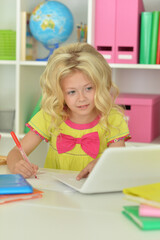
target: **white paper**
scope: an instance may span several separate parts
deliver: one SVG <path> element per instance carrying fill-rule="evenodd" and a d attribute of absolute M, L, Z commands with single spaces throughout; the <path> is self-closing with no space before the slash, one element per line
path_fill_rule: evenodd
<path fill-rule="evenodd" d="M 37 178 L 33 177 L 26 180 L 33 186 L 33 187 L 39 189 L 43 189 L 55 191 L 64 192 L 74 192 L 75 190 L 58 181 L 59 180 L 54 179 L 52 172 L 42 169 L 44 170 L 39 170 L 37 174 L 36 173 Z"/>

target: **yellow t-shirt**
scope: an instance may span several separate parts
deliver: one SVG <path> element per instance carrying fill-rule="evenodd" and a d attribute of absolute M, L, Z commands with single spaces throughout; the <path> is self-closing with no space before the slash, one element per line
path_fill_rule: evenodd
<path fill-rule="evenodd" d="M 76 144 L 74 148 L 64 153 L 58 153 L 56 145 L 57 136 L 60 134 L 57 130 L 56 132 L 53 126 L 49 131 L 51 121 L 51 117 L 42 110 L 41 110 L 28 122 L 27 126 L 36 133 L 43 139 L 49 143 L 49 148 L 45 162 L 44 167 L 48 168 L 59 169 L 64 169 L 77 171 L 81 171 L 86 165 L 94 159 L 83 151 L 80 144 Z M 109 116 L 109 124 L 110 122 L 109 132 L 106 134 L 103 128 L 99 122 L 100 118 L 98 116 L 93 122 L 86 124 L 76 124 L 68 120 L 64 122 L 60 125 L 61 133 L 71 136 L 75 138 L 80 138 L 86 134 L 95 132 L 98 133 L 100 144 L 99 148 L 99 152 L 96 158 L 99 158 L 103 152 L 107 147 L 110 143 L 115 142 L 123 138 L 125 141 L 130 138 L 129 134 L 129 130 L 126 122 L 123 115 L 116 110 L 112 110 Z"/>

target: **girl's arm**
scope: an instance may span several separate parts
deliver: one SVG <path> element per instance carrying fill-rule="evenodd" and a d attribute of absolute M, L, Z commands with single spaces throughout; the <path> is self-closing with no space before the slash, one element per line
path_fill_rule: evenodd
<path fill-rule="evenodd" d="M 109 148 L 112 147 L 125 147 L 125 141 L 123 139 L 119 141 L 114 143 L 110 143 Z"/>
<path fill-rule="evenodd" d="M 99 159 L 95 159 L 89 163 L 82 171 L 78 174 L 76 179 L 79 180 L 82 178 L 83 178 L 87 177 L 94 167 L 98 160 Z M 120 141 L 113 143 L 110 144 L 109 147 L 125 147 L 125 143 L 124 140 L 120 140 Z"/>
<path fill-rule="evenodd" d="M 12 173 L 17 174 L 21 174 L 23 177 L 28 178 L 35 174 L 36 174 L 37 170 L 38 170 L 38 166 L 31 164 L 24 160 L 17 146 L 15 146 L 9 153 L 7 157 L 7 163 L 8 167 Z M 26 154 L 27 155 L 28 155 L 39 145 L 42 140 L 39 136 L 32 131 L 29 131 L 24 137 L 21 141 L 21 145 Z"/>

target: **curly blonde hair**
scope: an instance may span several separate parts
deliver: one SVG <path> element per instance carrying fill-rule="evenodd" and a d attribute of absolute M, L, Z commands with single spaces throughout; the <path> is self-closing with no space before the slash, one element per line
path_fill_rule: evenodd
<path fill-rule="evenodd" d="M 119 93 L 117 86 L 112 82 L 111 75 L 111 69 L 108 64 L 104 58 L 95 48 L 90 45 L 86 43 L 74 43 L 72 44 L 66 45 L 56 49 L 49 59 L 46 68 L 41 77 L 41 84 L 43 96 L 42 101 L 42 107 L 45 112 L 51 116 L 52 122 L 57 129 L 62 121 L 68 118 L 67 112 L 64 107 L 64 98 L 60 83 L 63 78 L 75 72 L 75 71 L 79 71 L 86 75 L 90 79 L 94 85 L 96 90 L 95 95 L 95 105 L 98 113 L 101 117 L 101 123 L 103 123 L 103 127 L 107 130 L 108 126 L 108 116 L 112 108 L 116 108 L 120 111 L 120 107 L 115 104 L 115 100 Z"/>

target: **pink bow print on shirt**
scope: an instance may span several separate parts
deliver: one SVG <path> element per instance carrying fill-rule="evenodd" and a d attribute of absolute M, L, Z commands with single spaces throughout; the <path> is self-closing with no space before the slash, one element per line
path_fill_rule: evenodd
<path fill-rule="evenodd" d="M 75 147 L 76 144 L 80 144 L 84 152 L 88 154 L 90 156 L 95 159 L 97 156 L 99 152 L 99 148 L 100 142 L 98 132 L 92 132 L 94 133 L 90 133 L 86 134 L 80 138 L 75 138 L 69 135 L 62 134 L 62 133 L 57 136 L 57 140 L 56 144 L 58 153 L 63 153 L 67 152 L 71 150 Z"/>

